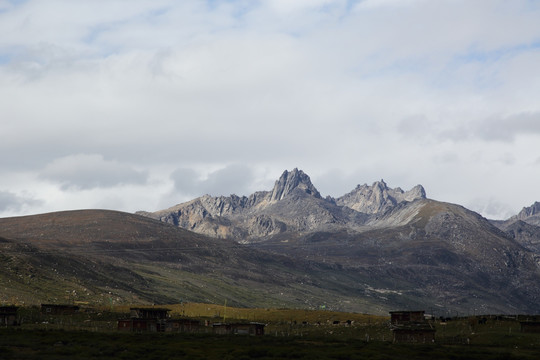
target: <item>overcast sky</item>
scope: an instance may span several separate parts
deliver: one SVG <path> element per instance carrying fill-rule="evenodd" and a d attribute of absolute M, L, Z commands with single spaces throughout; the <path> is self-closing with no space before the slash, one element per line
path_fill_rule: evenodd
<path fill-rule="evenodd" d="M 130 211 L 163 209 L 202 195 L 248 195 L 257 190 L 270 190 L 283 171 L 297 167 L 307 173 L 322 195 L 341 196 L 359 185 L 384 179 L 389 187 L 407 190 L 421 183 L 431 199 L 461 204 L 490 218 L 505 218 L 540 199 L 540 0 L 207 0 L 0 0 L 0 216 L 14 216 L 70 209 L 103 208 Z"/>

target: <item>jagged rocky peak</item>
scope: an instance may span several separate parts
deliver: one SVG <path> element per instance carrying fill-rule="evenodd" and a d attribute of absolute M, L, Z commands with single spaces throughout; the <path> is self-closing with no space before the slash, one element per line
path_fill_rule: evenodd
<path fill-rule="evenodd" d="M 308 194 L 317 198 L 321 198 L 321 195 L 311 182 L 309 176 L 302 171 L 296 168 L 289 172 L 286 169 L 278 180 L 277 180 L 271 193 L 270 200 L 275 201 L 281 200 L 291 193 L 294 190 L 298 189 Z"/>
<path fill-rule="evenodd" d="M 529 207 L 525 207 L 516 215 L 510 218 L 508 222 L 516 221 L 520 220 L 527 223 L 531 225 L 540 226 L 540 202 L 536 202 Z"/>
<path fill-rule="evenodd" d="M 382 213 L 402 202 L 407 201 L 409 202 L 418 199 L 426 199 L 426 194 L 424 189 L 420 184 L 410 190 L 405 192 L 400 187 L 393 189 L 388 187 L 384 180 L 374 182 L 372 186 L 366 184 L 357 186 L 353 191 L 337 199 L 336 203 L 342 206 L 346 206 L 357 211 L 370 214 Z"/>
<path fill-rule="evenodd" d="M 421 185 L 417 185 L 410 190 L 406 192 L 403 192 L 404 197 L 402 198 L 406 201 L 413 201 L 417 199 L 425 199 L 426 197 L 426 193 L 424 187 Z"/>
<path fill-rule="evenodd" d="M 524 207 L 517 216 L 519 220 L 524 220 L 532 216 L 536 216 L 540 215 L 540 202 L 535 202 L 532 206 L 528 207 Z"/>

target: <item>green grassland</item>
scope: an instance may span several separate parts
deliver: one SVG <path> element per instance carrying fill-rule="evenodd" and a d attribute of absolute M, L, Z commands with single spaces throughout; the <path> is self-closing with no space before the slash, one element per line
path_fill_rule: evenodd
<path fill-rule="evenodd" d="M 172 317 L 191 317 L 211 322 L 226 321 L 254 321 L 266 323 L 266 335 L 261 337 L 214 335 L 209 328 L 203 327 L 198 334 L 178 333 L 123 333 L 116 330 L 117 319 L 128 317 L 129 306 L 97 308 L 71 315 L 53 316 L 42 315 L 38 307 L 28 307 L 19 309 L 20 326 L 0 328 L 0 359 L 131 359 L 135 358 L 156 359 L 536 359 L 540 358 L 540 334 L 521 333 L 519 321 L 527 318 L 488 316 L 484 325 L 480 320 L 482 316 L 458 318 L 445 322 L 434 320 L 429 323 L 436 329 L 436 342 L 428 344 L 393 344 L 388 317 L 320 310 L 278 309 L 247 309 L 208 304 L 185 303 L 158 307 L 170 308 Z"/>

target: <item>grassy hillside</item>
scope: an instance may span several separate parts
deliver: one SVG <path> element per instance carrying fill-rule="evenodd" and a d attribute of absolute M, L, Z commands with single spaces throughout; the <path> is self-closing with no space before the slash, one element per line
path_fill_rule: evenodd
<path fill-rule="evenodd" d="M 212 239 L 147 218 L 131 214 L 109 211 L 88 210 L 55 213 L 24 217 L 0 219 L 0 255 L 5 266 L 0 267 L 0 303 L 38 304 L 44 302 L 62 303 L 74 301 L 83 301 L 98 305 L 130 303 L 175 303 L 180 301 L 222 303 L 227 299 L 230 305 L 249 307 L 261 306 L 275 307 L 317 308 L 323 306 L 334 309 L 345 309 L 362 312 L 385 312 L 389 309 L 379 304 L 376 299 L 363 297 L 363 289 L 357 286 L 360 277 L 342 271 L 332 265 L 314 263 L 308 260 L 263 252 L 231 241 Z"/>

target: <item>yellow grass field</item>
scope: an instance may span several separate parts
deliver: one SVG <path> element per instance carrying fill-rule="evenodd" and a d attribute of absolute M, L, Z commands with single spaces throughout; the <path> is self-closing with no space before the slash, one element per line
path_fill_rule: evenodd
<path fill-rule="evenodd" d="M 331 324 L 336 321 L 342 322 L 351 321 L 358 323 L 377 323 L 389 321 L 389 317 L 355 313 L 350 313 L 320 310 L 288 309 L 243 308 L 230 307 L 225 305 L 208 304 L 200 303 L 181 303 L 183 304 L 157 305 L 154 307 L 166 308 L 171 310 L 171 316 L 176 317 L 210 318 L 214 321 L 230 321 L 239 320 L 269 323 L 301 323 L 306 322 L 312 324 Z M 124 312 L 128 312 L 130 307 L 137 307 L 137 305 L 130 306 L 118 306 L 114 307 L 114 311 Z"/>

